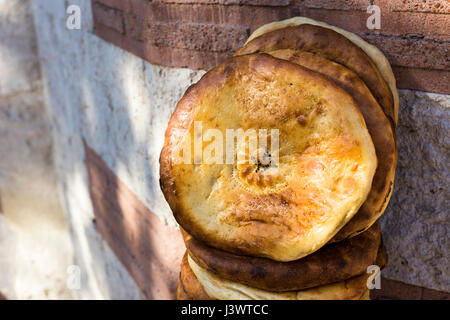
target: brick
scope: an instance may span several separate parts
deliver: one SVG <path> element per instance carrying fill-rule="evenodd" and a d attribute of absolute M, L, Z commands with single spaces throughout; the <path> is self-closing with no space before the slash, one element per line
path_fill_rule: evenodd
<path fill-rule="evenodd" d="M 393 67 L 393 71 L 396 78 L 398 88 L 416 90 L 446 94 L 450 94 L 450 71 L 433 70 L 419 69 L 403 67 Z"/>
<path fill-rule="evenodd" d="M 422 292 L 423 288 L 412 285 L 407 284 L 402 282 L 388 279 L 382 277 L 381 284 L 381 289 L 374 289 L 370 291 L 371 299 L 378 300 L 384 300 L 388 299 L 399 300 L 420 300 L 422 297 Z"/>
<path fill-rule="evenodd" d="M 132 4 L 131 9 L 133 14 L 153 23 L 161 22 L 170 23 L 176 23 L 191 22 L 200 23 L 227 24 L 235 26 L 250 26 L 254 25 L 256 20 L 265 21 L 269 22 L 288 18 L 299 14 L 298 8 L 292 7 L 266 7 L 236 6 L 204 5 L 176 4 L 168 4 L 157 2 L 152 2 L 142 6 L 136 6 Z M 131 0 L 141 2 L 144 0 Z"/>
<path fill-rule="evenodd" d="M 450 300 L 450 293 L 446 292 L 442 292 L 426 288 L 425 289 L 424 287 L 423 292 L 422 300 Z"/>
<path fill-rule="evenodd" d="M 366 32 L 370 31 L 366 26 L 366 22 L 369 15 L 365 12 L 359 11 L 341 11 L 329 10 L 317 9 L 313 8 L 305 10 L 306 16 L 319 21 L 324 21 L 329 24 L 334 25 L 351 32 Z"/>
<path fill-rule="evenodd" d="M 210 4 L 231 5 L 238 5 L 261 6 L 286 6 L 290 4 L 293 0 L 162 0 L 162 2 L 166 3 L 189 4 L 207 4 L 212 5 Z"/>
<path fill-rule="evenodd" d="M 116 31 L 120 33 L 124 33 L 124 12 L 117 9 L 111 8 L 99 3 L 93 3 L 93 11 L 94 19 L 96 23 L 101 24 Z"/>
<path fill-rule="evenodd" d="M 119 47 L 123 47 L 123 43 L 125 39 L 124 35 L 121 34 L 112 29 L 101 24 L 96 23 L 94 29 L 97 36 L 98 36 L 107 42 L 111 43 Z"/>
<path fill-rule="evenodd" d="M 450 293 L 442 292 L 430 289 L 412 285 L 404 283 L 399 281 L 388 279 L 382 277 L 381 285 L 381 289 L 374 289 L 370 291 L 371 299 L 378 300 L 450 300 Z"/>
<path fill-rule="evenodd" d="M 375 2 L 381 9 L 381 30 L 369 30 L 366 26 L 366 22 L 370 14 L 366 12 L 367 3 L 358 1 L 304 1 L 304 9 L 303 11 L 306 16 L 332 24 L 353 32 L 368 34 L 376 34 L 406 36 L 413 35 L 418 36 L 424 36 L 428 39 L 442 41 L 448 41 L 450 38 L 450 17 L 447 15 L 425 14 L 422 12 L 413 11 L 415 12 L 397 11 L 393 12 L 390 8 L 389 1 L 384 0 Z"/>
<path fill-rule="evenodd" d="M 165 225 L 144 205 L 108 167 L 97 153 L 85 144 L 86 163 L 90 182 L 89 188 L 94 210 L 96 228 L 136 282 L 139 287 L 148 299 L 173 299 L 178 279 L 180 261 L 185 250 L 184 244 L 179 231 Z"/>
<path fill-rule="evenodd" d="M 393 11 L 414 12 L 432 13 L 439 14 L 450 14 L 450 3 L 446 0 L 392 0 L 391 3 L 391 8 Z"/>
<path fill-rule="evenodd" d="M 448 45 L 447 43 L 411 37 L 407 38 L 389 37 L 373 35 L 365 36 L 364 34 L 363 38 L 383 51 L 393 66 L 397 66 L 419 68 L 425 68 L 439 70 L 448 70 L 450 66 L 447 59 L 448 55 Z"/>
<path fill-rule="evenodd" d="M 150 45 L 162 47 L 168 47 L 195 50 L 206 50 L 214 52 L 222 52 L 235 50 L 245 42 L 249 35 L 249 30 L 246 28 L 238 28 L 229 26 L 208 24 L 197 24 L 159 23 L 146 25 L 142 34 L 142 39 L 136 40 L 143 40 Z"/>
<path fill-rule="evenodd" d="M 259 7 L 254 9 L 247 12 L 245 11 L 241 13 L 240 21 L 251 21 L 247 24 L 252 32 L 259 27 L 265 24 L 276 21 L 282 20 L 301 15 L 298 7 L 277 8 L 277 10 L 266 7 Z"/>
<path fill-rule="evenodd" d="M 107 42 L 108 42 L 119 47 L 123 47 L 123 43 L 126 38 L 125 38 L 123 34 L 119 33 L 112 29 L 103 25 L 99 24 L 95 24 L 95 25 L 94 29 L 97 36 L 98 36 Z"/>
<path fill-rule="evenodd" d="M 351 0 L 305 0 L 304 3 L 305 7 L 310 8 L 322 9 L 335 10 L 361 10 L 365 11 L 369 5 L 369 1 Z"/>
<path fill-rule="evenodd" d="M 130 12 L 138 16 L 142 17 L 146 17 L 146 12 L 150 11 L 148 10 L 153 10 L 153 8 L 149 7 L 155 4 L 156 4 L 164 6 L 164 5 L 158 2 L 155 2 L 147 0 L 128 0 L 130 4 Z"/>
<path fill-rule="evenodd" d="M 133 14 L 127 14 L 125 17 L 125 28 L 127 36 L 139 41 L 143 41 L 145 28 L 146 23 L 144 19 L 140 17 Z"/>
<path fill-rule="evenodd" d="M 387 10 L 381 10 L 381 30 L 369 30 L 366 25 L 367 20 L 370 15 L 364 11 L 346 11 L 310 8 L 305 9 L 305 15 L 311 18 L 321 21 L 325 21 L 329 24 L 337 26 L 351 32 L 376 35 L 392 35 L 405 37 L 412 36 L 423 36 L 428 40 L 446 41 L 450 40 L 450 16 L 432 15 L 420 13 L 394 12 Z"/>
<path fill-rule="evenodd" d="M 158 47 L 149 45 L 144 47 L 144 58 L 151 63 L 161 65 L 169 65 L 173 67 L 185 68 L 208 70 L 223 62 L 227 58 L 232 56 L 233 52 L 219 52 L 201 51 L 164 47 Z"/>
<path fill-rule="evenodd" d="M 374 30 L 371 34 L 381 33 L 379 34 L 389 35 L 408 36 L 413 35 L 420 37 L 424 36 L 427 40 L 448 41 L 450 38 L 450 16 L 431 14 L 425 14 L 417 12 L 393 12 L 386 10 L 381 10 L 381 30 Z"/>
<path fill-rule="evenodd" d="M 444 42 L 445 41 L 450 42 L 450 15 L 437 15 L 427 14 L 424 19 L 424 23 L 423 34 L 425 37 Z"/>
<path fill-rule="evenodd" d="M 393 35 L 401 36 L 414 35 L 419 35 L 423 34 L 424 28 L 424 15 L 420 13 L 391 12 L 386 10 L 382 10 L 381 15 L 381 30 L 374 30 L 371 32 L 372 34 Z"/>
<path fill-rule="evenodd" d="M 145 54 L 145 43 L 141 41 L 136 40 L 130 37 L 125 37 L 123 40 L 122 46 L 121 47 L 127 51 L 128 51 L 141 58 L 149 61 L 147 56 Z"/>
<path fill-rule="evenodd" d="M 131 0 L 94 0 L 91 2 L 96 3 L 98 3 L 108 7 L 113 8 L 126 12 L 128 12 L 130 7 L 130 3 L 128 2 Z"/>

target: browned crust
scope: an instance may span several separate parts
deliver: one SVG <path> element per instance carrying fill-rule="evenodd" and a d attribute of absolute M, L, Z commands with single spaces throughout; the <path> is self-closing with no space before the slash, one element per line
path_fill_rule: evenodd
<path fill-rule="evenodd" d="M 246 247 L 242 240 L 241 248 L 234 243 L 225 242 L 214 235 L 206 232 L 199 227 L 191 216 L 186 208 L 183 208 L 178 200 L 177 187 L 172 171 L 173 165 L 171 157 L 171 153 L 179 139 L 180 132 L 185 132 L 190 127 L 193 120 L 192 113 L 196 104 L 196 100 L 213 82 L 215 87 L 219 87 L 224 84 L 233 72 L 241 72 L 238 70 L 251 70 L 257 68 L 262 69 L 269 74 L 273 73 L 282 68 L 291 69 L 306 76 L 310 79 L 324 84 L 324 87 L 331 88 L 343 95 L 350 97 L 342 88 L 322 75 L 300 66 L 293 63 L 274 58 L 267 54 L 253 54 L 231 58 L 205 74 L 199 82 L 189 88 L 178 104 L 169 122 L 165 136 L 165 143 L 160 156 L 160 182 L 162 191 L 173 212 L 174 216 L 177 221 L 185 230 L 194 235 L 199 240 L 207 243 L 212 246 L 238 254 L 258 255 L 250 251 L 254 248 Z M 353 102 L 355 110 L 359 107 Z"/>
<path fill-rule="evenodd" d="M 189 255 L 200 266 L 225 279 L 242 283 L 252 287 L 274 292 L 295 291 L 341 281 L 366 272 L 367 267 L 375 262 L 381 239 L 380 227 L 377 223 L 365 232 L 355 237 L 346 240 L 340 243 L 326 246 L 312 254 L 299 260 L 290 262 L 279 262 L 268 259 L 235 255 L 215 248 L 210 247 L 192 237 L 183 230 L 182 233 Z"/>
<path fill-rule="evenodd" d="M 388 256 L 387 251 L 385 246 L 384 245 L 382 237 L 381 239 L 380 246 L 378 250 L 377 257 L 375 264 L 377 265 L 382 269 L 387 266 L 388 262 Z"/>
<path fill-rule="evenodd" d="M 215 300 L 207 295 L 201 284 L 190 267 L 188 263 L 182 263 L 181 269 L 181 273 L 189 274 L 189 282 L 186 288 L 180 278 L 179 289 L 181 286 L 182 293 L 181 291 L 179 296 L 177 290 L 177 297 L 186 298 L 185 300 L 204 300 L 208 299 Z M 367 275 L 362 274 L 344 280 L 347 291 L 348 299 L 350 299 L 350 295 L 354 299 L 367 299 L 367 295 L 368 291 L 366 283 L 367 281 Z M 387 265 L 387 252 L 381 240 L 381 243 L 378 249 L 377 256 L 374 264 L 379 266 L 381 270 Z M 182 260 L 187 260 L 187 252 Z"/>
<path fill-rule="evenodd" d="M 177 142 L 176 135 L 177 131 L 184 131 L 191 125 L 192 121 L 191 115 L 194 107 L 196 97 L 207 87 L 212 83 L 220 83 L 225 81 L 229 73 L 240 60 L 235 60 L 230 64 L 230 59 L 205 74 L 197 83 L 191 85 L 186 91 L 182 98 L 178 103 L 169 121 L 165 134 L 165 143 L 160 155 L 160 186 L 165 198 L 168 203 L 177 222 L 186 230 L 195 234 L 196 226 L 188 217 L 184 215 L 183 209 L 179 206 L 176 182 L 172 173 L 172 169 L 174 165 L 171 158 L 171 152 Z M 203 241 L 207 241 L 208 236 L 198 233 L 197 236 Z"/>
<path fill-rule="evenodd" d="M 177 290 L 177 300 L 214 300 L 207 294 L 190 267 L 187 258 L 187 252 L 186 252 L 181 262 L 180 279 Z M 178 297 L 182 298 L 184 299 L 178 299 Z"/>
<path fill-rule="evenodd" d="M 356 74 L 347 68 L 317 55 L 308 52 L 292 50 L 276 50 L 268 53 L 277 58 L 288 60 L 320 73 L 328 77 L 348 92 L 354 99 L 358 105 L 365 120 L 369 132 L 375 147 L 378 160 L 378 166 L 372 184 L 372 188 L 365 202 L 354 217 L 339 231 L 331 241 L 332 242 L 342 241 L 348 237 L 353 236 L 363 231 L 372 225 L 385 209 L 392 191 L 396 165 L 397 161 L 397 148 L 395 139 L 395 135 L 390 122 L 387 118 L 382 109 L 365 84 Z"/>
<path fill-rule="evenodd" d="M 390 119 L 392 124 L 395 123 L 395 118 L 393 97 L 389 87 L 374 63 L 364 51 L 352 42 L 342 35 L 330 29 L 308 24 L 301 24 L 303 25 L 290 26 L 272 31 L 266 33 L 252 40 L 240 49 L 236 51 L 235 55 L 241 55 L 259 52 L 268 52 L 281 49 L 291 49 L 311 52 L 343 65 L 355 72 L 367 85 L 383 109 L 385 113 Z"/>

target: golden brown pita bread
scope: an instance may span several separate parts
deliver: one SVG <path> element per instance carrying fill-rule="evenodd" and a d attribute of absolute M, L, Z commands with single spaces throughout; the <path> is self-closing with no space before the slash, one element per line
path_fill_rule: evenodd
<path fill-rule="evenodd" d="M 399 98 L 396 84 L 396 80 L 389 62 L 383 53 L 375 46 L 370 44 L 354 33 L 345 30 L 335 26 L 330 25 L 324 22 L 305 17 L 299 16 L 288 19 L 265 24 L 254 31 L 247 40 L 246 43 L 263 34 L 272 31 L 283 28 L 287 26 L 294 26 L 304 24 L 309 24 L 319 26 L 330 29 L 342 35 L 359 47 L 369 56 L 378 68 L 387 84 L 388 84 L 394 99 L 395 123 L 398 123 L 399 102 Z"/>
<path fill-rule="evenodd" d="M 375 64 L 369 56 L 359 47 L 344 36 L 339 33 L 327 28 L 310 24 L 302 24 L 298 25 L 292 25 L 264 33 L 250 41 L 241 48 L 236 51 L 235 55 L 241 55 L 259 52 L 268 52 L 283 49 L 288 49 L 306 51 L 322 56 L 330 60 L 340 64 L 355 72 L 366 84 L 383 109 L 385 113 L 391 120 L 393 125 L 396 119 L 393 95 L 390 88 Z"/>
<path fill-rule="evenodd" d="M 304 290 L 287 292 L 272 292 L 250 287 L 241 283 L 223 279 L 197 265 L 188 254 L 188 260 L 189 266 L 209 297 L 213 297 L 219 300 L 358 300 L 364 297 L 368 289 L 367 284 L 370 274 L 368 273 L 353 277 L 344 281 L 329 284 Z M 375 263 L 383 269 L 382 261 L 386 261 L 386 257 L 381 257 L 386 252 L 379 249 L 380 259 Z"/>
<path fill-rule="evenodd" d="M 361 300 L 371 300 L 370 297 L 370 290 L 367 290 L 360 299 Z"/>
<path fill-rule="evenodd" d="M 397 150 L 394 132 L 390 122 L 364 82 L 353 72 L 339 64 L 333 62 L 309 52 L 285 49 L 269 52 L 269 54 L 275 57 L 293 62 L 320 73 L 328 77 L 348 92 L 354 99 L 358 105 L 364 117 L 368 129 L 375 147 L 378 160 L 378 166 L 372 184 L 371 190 L 366 200 L 358 212 L 339 232 L 332 240 L 334 242 L 339 241 L 362 232 L 372 225 L 382 214 L 386 208 L 393 190 L 395 171 L 397 160 Z"/>
<path fill-rule="evenodd" d="M 187 252 L 183 257 L 181 265 L 180 274 L 180 279 L 178 284 L 177 293 L 177 300 L 212 300 L 204 290 L 203 286 L 200 283 L 190 267 L 188 263 L 187 256 Z"/>
<path fill-rule="evenodd" d="M 169 122 L 165 143 L 160 159 L 160 173 L 162 190 L 179 224 L 187 231 L 198 239 L 214 247 L 240 254 L 265 257 L 280 261 L 293 261 L 312 253 L 324 245 L 353 217 L 368 196 L 377 164 L 374 146 L 357 104 L 347 92 L 324 76 L 293 63 L 262 54 L 253 54 L 233 58 L 206 73 L 199 82 L 189 89 L 179 103 Z M 176 158 L 188 137 L 192 137 L 195 121 L 201 121 L 204 128 L 213 128 L 224 133 L 229 129 L 279 130 L 279 163 L 265 170 L 254 164 L 196 164 L 176 163 Z M 234 145 L 236 154 L 247 153 L 246 147 Z"/>
<path fill-rule="evenodd" d="M 182 232 L 188 253 L 197 265 L 222 278 L 245 284 L 252 287 L 274 292 L 295 291 L 341 281 L 348 279 L 366 272 L 367 267 L 375 263 L 381 240 L 381 235 L 379 223 L 375 223 L 370 229 L 359 235 L 336 244 L 326 245 L 314 253 L 296 261 L 288 262 L 279 262 L 268 259 L 235 255 L 221 250 L 210 247 L 195 239 L 184 231 Z"/>
<path fill-rule="evenodd" d="M 192 294 L 195 298 L 191 297 L 187 292 L 182 283 L 180 279 L 177 288 L 176 295 L 176 299 L 179 300 L 214 300 L 205 294 L 203 288 L 200 292 L 196 290 L 200 284 L 194 274 L 193 277 L 190 283 L 189 284 L 189 289 Z M 370 300 L 370 291 L 366 289 L 366 292 L 361 296 L 360 300 Z M 182 272 L 189 272 L 193 274 L 192 271 L 188 265 L 189 269 L 189 270 L 186 271 L 183 267 Z"/>

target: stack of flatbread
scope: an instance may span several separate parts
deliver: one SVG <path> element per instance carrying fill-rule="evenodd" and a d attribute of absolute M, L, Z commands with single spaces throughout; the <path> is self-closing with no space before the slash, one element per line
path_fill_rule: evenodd
<path fill-rule="evenodd" d="M 189 88 L 178 104 L 169 122 L 160 159 L 161 188 L 182 230 L 187 250 L 182 262 L 177 297 L 181 299 L 369 299 L 368 266 L 384 267 L 387 260 L 377 220 L 385 210 L 392 192 L 397 156 L 395 131 L 398 115 L 398 97 L 394 78 L 389 62 L 379 50 L 356 35 L 335 27 L 303 17 L 299 17 L 262 26 L 256 30 L 234 56 L 205 74 L 200 81 Z"/>

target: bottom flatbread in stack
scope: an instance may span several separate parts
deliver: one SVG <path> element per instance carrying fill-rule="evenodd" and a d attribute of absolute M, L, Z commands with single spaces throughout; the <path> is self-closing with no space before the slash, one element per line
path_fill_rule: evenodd
<path fill-rule="evenodd" d="M 182 260 L 180 280 L 177 290 L 177 299 L 182 300 L 207 300 L 211 299 L 226 300 L 369 300 L 369 291 L 367 287 L 367 281 L 370 275 L 366 273 L 351 278 L 343 281 L 299 291 L 281 292 L 271 292 L 250 287 L 246 285 L 221 278 L 198 266 L 186 253 Z M 381 268 L 385 266 L 387 257 L 384 249 L 381 245 L 377 258 L 376 264 Z"/>
<path fill-rule="evenodd" d="M 381 241 L 380 223 L 376 223 L 368 230 L 359 235 L 338 243 L 327 245 L 309 256 L 290 262 L 279 262 L 264 258 L 243 256 L 234 254 L 208 246 L 185 232 L 182 232 L 188 253 L 197 265 L 222 278 L 242 283 L 252 287 L 275 292 L 296 291 L 345 280 L 365 272 L 368 266 L 374 264 L 377 258 L 377 254 Z"/>

